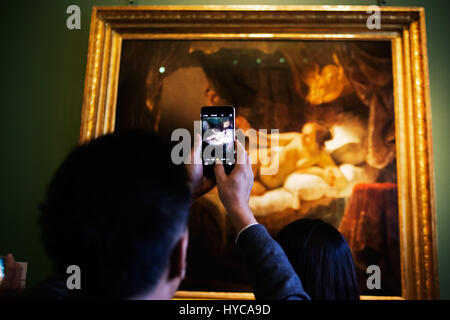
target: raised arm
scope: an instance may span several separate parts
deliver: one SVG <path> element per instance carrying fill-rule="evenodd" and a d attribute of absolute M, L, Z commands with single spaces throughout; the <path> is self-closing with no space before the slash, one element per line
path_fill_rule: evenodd
<path fill-rule="evenodd" d="M 301 282 L 291 265 L 283 250 L 269 234 L 263 225 L 258 224 L 248 204 L 253 181 L 253 174 L 249 158 L 241 144 L 237 141 L 237 162 L 232 172 L 226 175 L 222 164 L 216 164 L 215 169 L 216 180 L 219 196 L 237 233 L 237 243 L 245 255 L 252 277 L 254 292 L 256 299 L 310 299 L 303 289 Z"/>

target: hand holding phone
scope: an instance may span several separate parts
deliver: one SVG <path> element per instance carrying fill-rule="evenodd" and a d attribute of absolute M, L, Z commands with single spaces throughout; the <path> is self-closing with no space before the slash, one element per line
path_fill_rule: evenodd
<path fill-rule="evenodd" d="M 254 178 L 250 159 L 243 146 L 239 141 L 236 141 L 237 153 L 238 158 L 235 168 L 230 175 L 226 175 L 223 166 L 220 164 L 216 165 L 214 171 L 215 171 L 218 193 L 221 200 L 236 231 L 239 232 L 246 227 L 257 222 L 249 206 L 249 200 L 252 187 L 254 182 Z"/>
<path fill-rule="evenodd" d="M 15 290 L 19 290 L 25 288 L 26 275 L 27 271 L 27 262 L 16 262 L 12 254 L 9 254 L 5 257 L 0 257 L 0 289 Z"/>

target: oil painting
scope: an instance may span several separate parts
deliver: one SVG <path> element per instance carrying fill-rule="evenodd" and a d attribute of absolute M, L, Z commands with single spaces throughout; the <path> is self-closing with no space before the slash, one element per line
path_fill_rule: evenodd
<path fill-rule="evenodd" d="M 299 218 L 321 219 L 333 225 L 343 233 L 352 249 L 362 292 L 368 294 L 366 284 L 368 265 L 379 265 L 383 272 L 381 295 L 395 296 L 401 294 L 395 149 L 395 125 L 391 47 L 390 42 L 314 41 L 144 41 L 124 41 L 122 48 L 122 61 L 120 66 L 116 129 L 142 128 L 156 131 L 170 141 L 173 130 L 183 127 L 193 132 L 193 122 L 199 119 L 200 107 L 208 105 L 233 105 L 236 109 L 236 127 L 245 133 L 248 129 L 261 130 L 278 130 L 278 148 L 273 151 L 279 158 L 278 171 L 273 174 L 261 174 L 261 166 L 268 166 L 260 161 L 253 161 L 255 179 L 249 204 L 258 220 L 275 237 L 284 226 Z M 201 288 L 213 291 L 250 291 L 250 281 L 234 243 L 234 234 L 217 193 L 214 189 L 193 204 L 190 219 L 190 241 L 187 278 L 182 288 L 193 290 Z M 258 160 L 258 153 L 249 151 L 252 158 Z"/>

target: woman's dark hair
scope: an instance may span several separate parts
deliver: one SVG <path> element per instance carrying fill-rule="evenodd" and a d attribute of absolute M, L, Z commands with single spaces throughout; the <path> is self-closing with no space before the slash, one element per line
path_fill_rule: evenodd
<path fill-rule="evenodd" d="M 360 295 L 353 258 L 349 247 L 346 241 L 339 231 L 332 226 L 320 220 L 301 219 L 288 224 L 278 235 L 277 240 L 285 252 L 288 258 L 301 280 L 305 290 L 313 300 L 359 300 Z"/>
<path fill-rule="evenodd" d="M 320 149 L 323 149 L 325 145 L 325 142 L 332 139 L 334 137 L 333 136 L 329 128 L 325 125 L 321 123 L 312 123 L 313 126 L 315 130 L 315 139 Z"/>

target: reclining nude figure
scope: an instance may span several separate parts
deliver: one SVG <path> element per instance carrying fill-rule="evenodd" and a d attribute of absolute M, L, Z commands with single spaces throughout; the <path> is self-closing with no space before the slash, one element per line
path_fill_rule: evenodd
<path fill-rule="evenodd" d="M 309 122 L 304 125 L 301 133 L 296 132 L 278 133 L 280 149 L 271 154 L 270 158 L 278 157 L 278 161 L 272 161 L 267 164 L 261 164 L 262 168 L 276 164 L 279 165 L 278 172 L 272 175 L 259 175 L 261 181 L 267 188 L 272 189 L 282 186 L 288 176 L 292 173 L 303 173 L 316 175 L 320 177 L 332 187 L 337 181 L 344 177 L 329 154 L 324 150 L 325 142 L 332 139 L 332 135 L 328 128 L 318 123 Z"/>

